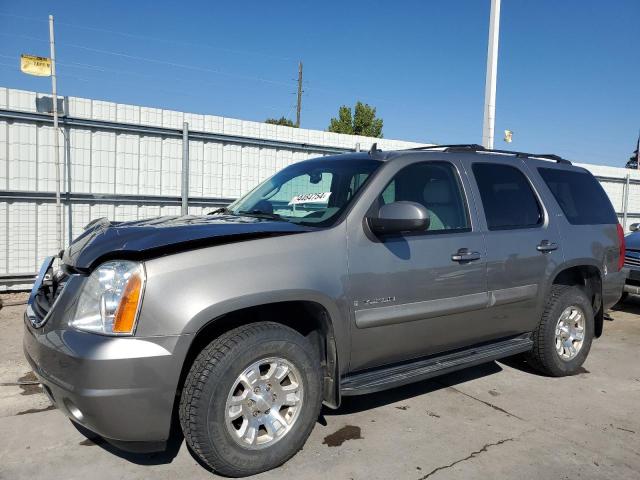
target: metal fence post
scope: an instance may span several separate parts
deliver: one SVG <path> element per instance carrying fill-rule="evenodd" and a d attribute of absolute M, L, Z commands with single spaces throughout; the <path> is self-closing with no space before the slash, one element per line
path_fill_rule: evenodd
<path fill-rule="evenodd" d="M 630 175 L 628 172 L 625 180 L 625 184 L 623 200 L 623 231 L 627 231 L 626 230 L 628 211 L 628 201 L 630 185 Z"/>
<path fill-rule="evenodd" d="M 182 183 L 181 194 L 182 198 L 181 215 L 188 215 L 188 206 L 189 184 L 189 141 L 188 122 L 183 122 L 183 135 L 182 140 L 183 144 L 182 165 Z"/>

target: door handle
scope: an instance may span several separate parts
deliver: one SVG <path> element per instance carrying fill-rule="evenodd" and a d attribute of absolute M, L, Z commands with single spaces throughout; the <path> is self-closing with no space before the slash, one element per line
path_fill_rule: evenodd
<path fill-rule="evenodd" d="M 456 253 L 451 256 L 451 260 L 457 262 L 468 262 L 481 259 L 481 253 L 472 251 L 466 248 L 460 248 Z"/>
<path fill-rule="evenodd" d="M 539 251 L 544 253 L 556 250 L 558 248 L 558 244 L 554 242 L 550 242 L 549 240 L 543 240 L 537 245 L 536 249 Z"/>

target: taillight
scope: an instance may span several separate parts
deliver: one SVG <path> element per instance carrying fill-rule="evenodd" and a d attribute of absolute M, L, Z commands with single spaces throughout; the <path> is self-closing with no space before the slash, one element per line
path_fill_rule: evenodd
<path fill-rule="evenodd" d="M 625 257 L 626 250 L 624 232 L 622 226 L 619 224 L 617 224 L 617 232 L 619 245 L 619 249 L 618 270 L 619 272 L 623 268 Z"/>

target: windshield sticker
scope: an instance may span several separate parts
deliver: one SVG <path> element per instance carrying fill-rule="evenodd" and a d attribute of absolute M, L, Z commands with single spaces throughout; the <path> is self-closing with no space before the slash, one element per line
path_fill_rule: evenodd
<path fill-rule="evenodd" d="M 324 204 L 328 202 L 331 192 L 324 192 L 322 193 L 312 193 L 295 196 L 292 198 L 288 205 L 292 205 L 308 203 L 313 203 Z"/>

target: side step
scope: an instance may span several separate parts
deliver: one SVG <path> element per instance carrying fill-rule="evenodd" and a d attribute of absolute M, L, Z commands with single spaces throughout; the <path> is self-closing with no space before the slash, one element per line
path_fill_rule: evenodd
<path fill-rule="evenodd" d="M 341 385 L 341 394 L 347 396 L 366 394 L 400 386 L 458 370 L 531 350 L 534 346 L 529 333 L 518 337 L 437 355 L 418 359 L 414 361 L 382 367 L 348 375 L 342 378 Z"/>

